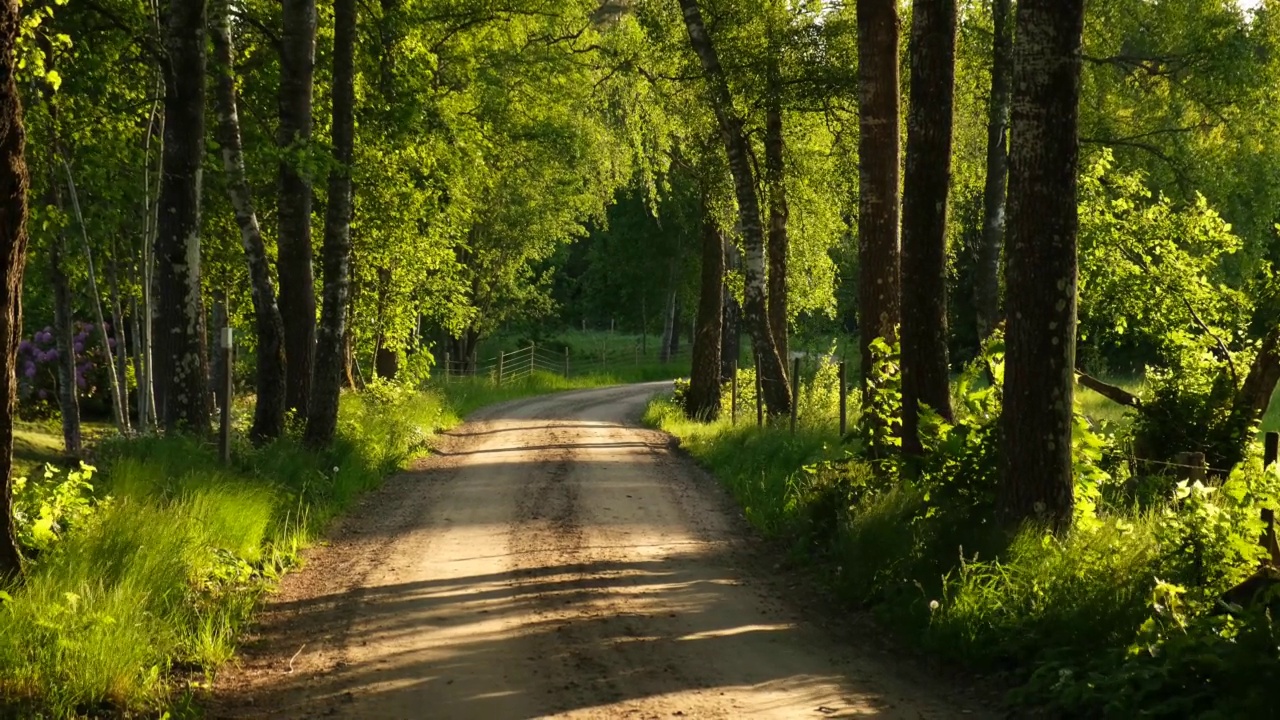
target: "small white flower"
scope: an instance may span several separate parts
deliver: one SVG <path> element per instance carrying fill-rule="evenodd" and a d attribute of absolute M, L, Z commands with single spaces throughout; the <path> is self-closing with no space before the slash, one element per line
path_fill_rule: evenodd
<path fill-rule="evenodd" d="M 936 600 L 931 600 L 929 604 L 930 611 L 937 611 L 940 607 L 940 603 Z"/>

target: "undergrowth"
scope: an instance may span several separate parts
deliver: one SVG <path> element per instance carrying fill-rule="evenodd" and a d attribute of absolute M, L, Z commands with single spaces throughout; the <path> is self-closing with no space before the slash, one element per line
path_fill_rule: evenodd
<path fill-rule="evenodd" d="M 999 480 L 999 387 L 985 379 L 1003 372 L 998 343 L 955 383 L 957 421 L 926 416 L 922 436 L 927 451 L 921 460 L 896 453 L 893 420 L 899 403 L 894 350 L 880 343 L 871 401 L 852 436 L 841 439 L 830 422 L 804 425 L 792 436 L 785 422 L 758 429 L 753 421 L 700 423 L 687 420 L 677 399 L 659 398 L 648 407 L 646 421 L 679 437 L 682 446 L 720 478 L 742 505 L 749 520 L 767 536 L 789 543 L 795 556 L 813 564 L 847 602 L 868 608 L 889 627 L 932 653 L 1007 685 L 1011 703 L 1056 717 L 1089 718 L 1280 717 L 1280 703 L 1270 691 L 1280 679 L 1280 636 L 1271 619 L 1277 584 L 1262 584 L 1263 591 L 1236 604 L 1221 599 L 1254 571 L 1261 556 L 1259 509 L 1275 507 L 1280 494 L 1280 475 L 1254 457 L 1213 485 L 1162 480 L 1172 491 L 1156 498 L 1133 491 L 1150 483 L 1134 476 L 1115 426 L 1078 416 L 1074 436 L 1077 514 L 1072 531 L 1059 537 L 1031 524 L 1010 535 L 996 524 L 995 496 Z"/>
<path fill-rule="evenodd" d="M 87 465 L 68 473 L 52 469 L 19 485 L 16 500 L 21 536 L 30 558 L 24 581 L 0 594 L 0 704 L 0 714 L 26 718 L 182 713 L 189 699 L 234 652 L 236 638 L 260 596 L 279 575 L 297 562 L 298 554 L 336 514 L 423 448 L 428 436 L 457 416 L 436 393 L 413 393 L 385 386 L 342 398 L 338 436 L 331 449 L 315 454 L 291 436 L 260 449 L 238 443 L 230 467 L 219 464 L 214 447 L 189 438 L 173 437 L 105 441 L 97 450 L 97 469 Z"/>

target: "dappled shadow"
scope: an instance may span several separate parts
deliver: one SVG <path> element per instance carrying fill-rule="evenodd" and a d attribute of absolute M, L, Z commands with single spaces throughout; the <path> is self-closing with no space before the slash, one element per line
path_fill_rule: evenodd
<path fill-rule="evenodd" d="M 329 712 L 343 717 L 526 718 L 607 706 L 620 715 L 630 702 L 671 703 L 663 714 L 699 715 L 673 695 L 695 692 L 718 697 L 721 688 L 757 688 L 763 704 L 739 707 L 742 714 L 770 712 L 770 699 L 791 706 L 807 695 L 813 712 L 829 701 L 831 685 L 839 685 L 853 707 L 826 707 L 821 717 L 893 717 L 891 704 L 880 700 L 877 689 L 853 677 L 833 677 L 830 662 L 817 662 L 790 650 L 804 641 L 797 625 L 773 616 L 744 621 L 741 613 L 723 613 L 726 592 L 745 592 L 728 572 L 708 571 L 716 565 L 704 552 L 651 561 L 567 563 L 499 573 L 372 587 L 285 605 L 297 621 L 320 627 L 346 627 L 349 608 L 359 606 L 360 618 L 346 630 L 354 650 L 332 674 L 307 678 L 288 676 L 275 690 L 254 700 L 262 716 L 307 717 Z M 764 662 L 739 662 L 744 657 L 769 659 Z M 613 613 L 620 604 L 630 612 Z"/>

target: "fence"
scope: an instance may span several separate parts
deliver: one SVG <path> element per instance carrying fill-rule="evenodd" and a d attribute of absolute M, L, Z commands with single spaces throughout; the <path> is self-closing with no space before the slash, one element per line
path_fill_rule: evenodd
<path fill-rule="evenodd" d="M 595 350 L 573 352 L 568 346 L 561 351 L 531 344 L 526 347 L 473 362 L 465 359 L 456 359 L 445 353 L 442 365 L 445 383 L 457 378 L 486 377 L 501 385 L 522 381 L 537 372 L 570 377 L 625 371 L 658 362 L 673 364 L 686 363 L 691 359 L 691 348 L 687 345 L 681 350 L 663 359 L 651 351 L 647 353 L 640 343 L 611 344 L 604 342 Z"/>

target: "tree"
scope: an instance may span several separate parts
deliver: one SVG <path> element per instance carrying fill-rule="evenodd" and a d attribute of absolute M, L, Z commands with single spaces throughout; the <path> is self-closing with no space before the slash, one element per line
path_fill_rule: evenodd
<path fill-rule="evenodd" d="M 322 249 L 323 277 L 323 299 L 321 323 L 319 327 L 314 382 L 305 433 L 306 443 L 313 447 L 325 447 L 332 441 L 336 428 L 344 358 L 344 341 L 350 283 L 352 195 L 351 172 L 355 129 L 354 58 L 356 14 L 355 0 L 335 0 L 334 24 L 332 145 L 334 164 L 329 174 L 324 243 Z"/>
<path fill-rule="evenodd" d="M 24 157 L 25 141 L 21 103 L 15 78 L 17 45 L 21 20 L 20 6 L 16 0 L 6 0 L 0 7 L 0 261 L 5 281 L 0 287 L 0 344 L 3 348 L 3 360 L 0 364 L 4 389 L 3 405 L 0 409 L 0 549 L 0 580 L 21 572 L 21 558 L 16 542 L 12 508 L 12 472 L 13 424 L 16 412 L 16 355 L 22 321 L 21 292 L 27 245 L 27 171 Z"/>
<path fill-rule="evenodd" d="M 227 189 L 239 229 L 250 276 L 256 344 L 256 394 L 254 420 L 249 435 L 255 442 L 277 438 L 283 431 L 286 404 L 285 387 L 284 324 L 276 299 L 265 247 L 247 178 L 237 106 L 235 78 L 235 51 L 231 32 L 229 0 L 214 0 L 211 19 L 216 77 L 215 96 L 218 141 L 228 182 Z"/>
<path fill-rule="evenodd" d="M 286 400 L 289 409 L 307 413 L 316 347 L 316 303 L 314 295 L 313 256 L 311 237 L 311 204 L 312 184 L 304 166 L 311 136 L 313 85 L 317 18 L 315 0 L 282 0 L 282 33 L 280 45 L 279 124 L 277 141 L 283 156 L 279 164 L 279 248 L 278 269 L 280 284 L 279 307 L 285 324 Z"/>
<path fill-rule="evenodd" d="M 910 102 L 902 215 L 901 281 L 902 295 L 901 353 L 903 442 L 907 452 L 919 452 L 918 422 L 921 405 L 927 405 L 945 418 L 951 419 L 947 316 L 947 212 L 951 161 L 955 60 L 956 0 L 914 0 L 910 41 Z"/>
<path fill-rule="evenodd" d="M 1071 446 L 1076 333 L 1078 125 L 1084 0 L 1021 0 L 1017 15 L 1011 125 L 1009 216 L 1006 279 L 1008 309 L 1003 419 L 1003 474 L 999 502 L 1006 523 L 1040 519 L 1059 531 L 1070 526 L 1074 502 Z"/>
<path fill-rule="evenodd" d="M 766 111 L 764 143 L 765 147 L 765 176 L 769 218 L 768 233 L 768 312 L 771 331 L 784 367 L 789 355 L 788 272 L 788 209 L 784 161 L 785 145 L 783 130 L 781 59 L 783 49 L 781 25 L 785 22 L 785 7 L 778 8 L 775 2 L 768 5 L 766 75 L 765 99 Z"/>
<path fill-rule="evenodd" d="M 697 329 L 693 344 L 690 384 L 687 395 L 685 411 L 690 418 L 712 420 L 719 416 L 721 401 L 721 361 L 723 320 L 724 252 L 724 240 L 715 218 L 706 206 L 708 201 L 704 198 L 701 204 L 703 208 L 702 230 L 701 279 L 696 325 Z"/>
<path fill-rule="evenodd" d="M 974 287 L 974 299 L 979 343 L 985 341 L 997 324 L 999 316 L 999 291 L 1000 263 L 1004 240 L 1008 169 L 1008 137 L 1013 67 L 1012 0 L 992 0 L 993 33 L 990 90 L 988 105 L 985 185 L 983 191 L 983 226 L 977 254 Z"/>
<path fill-rule="evenodd" d="M 899 105 L 899 21 L 896 0 L 858 0 L 857 5 L 859 100 L 859 210 L 858 214 L 859 274 L 858 331 L 864 384 L 872 365 L 870 344 L 877 337 L 895 341 L 900 315 L 899 275 L 900 271 L 899 221 L 900 114 Z"/>
<path fill-rule="evenodd" d="M 72 299 L 67 269 L 68 261 L 65 231 L 60 222 L 56 232 L 49 240 L 47 251 L 50 288 L 52 292 L 53 318 L 52 326 L 57 352 L 58 401 L 64 451 L 69 456 L 79 456 L 82 449 L 81 424 L 76 379 L 76 363 L 73 334 Z M 42 88 L 43 103 L 48 115 L 48 145 L 50 149 L 60 147 L 57 106 L 54 100 L 56 89 L 47 79 Z M 48 162 L 47 206 L 55 208 L 59 215 L 64 214 L 61 177 L 56 165 Z M 47 69 L 53 65 L 52 46 L 46 35 L 41 35 L 41 46 Z"/>
<path fill-rule="evenodd" d="M 744 257 L 744 299 L 742 305 L 743 321 L 751 334 L 761 380 L 763 398 L 770 415 L 788 414 L 793 399 L 787 382 L 783 361 L 779 354 L 770 325 L 766 303 L 764 268 L 764 242 L 755 174 L 750 161 L 750 149 L 743 130 L 743 119 L 735 108 L 731 92 L 714 45 L 706 29 L 697 0 L 679 0 L 691 45 L 700 62 L 710 96 L 711 105 L 719 127 L 733 181 L 740 222 Z"/>
<path fill-rule="evenodd" d="M 170 0 L 166 9 L 163 38 L 166 54 L 163 62 L 165 126 L 157 235 L 155 240 L 156 282 L 159 293 L 155 342 L 157 397 L 166 431 L 184 430 L 199 434 L 208 433 L 210 413 L 204 307 L 201 292 L 200 200 L 205 121 L 205 0 Z"/>

